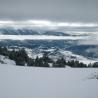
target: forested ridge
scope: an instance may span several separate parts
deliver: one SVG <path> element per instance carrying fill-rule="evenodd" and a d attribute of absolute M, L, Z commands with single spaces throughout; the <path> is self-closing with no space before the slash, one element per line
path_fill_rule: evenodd
<path fill-rule="evenodd" d="M 10 59 L 15 61 L 16 65 L 20 66 L 24 66 L 39 67 L 49 67 L 58 68 L 62 68 L 68 66 L 75 68 L 97 68 L 98 66 L 98 62 L 96 62 L 92 64 L 91 63 L 87 65 L 88 64 L 84 64 L 83 62 L 76 61 L 78 60 L 73 60 L 67 61 L 62 57 L 58 59 L 55 61 L 51 58 L 49 57 L 47 52 L 44 52 L 42 57 L 38 57 L 38 56 L 34 59 L 30 58 L 24 48 L 16 50 L 14 49 L 10 50 L 5 47 L 0 47 L 0 55 L 2 55 L 6 56 Z"/>

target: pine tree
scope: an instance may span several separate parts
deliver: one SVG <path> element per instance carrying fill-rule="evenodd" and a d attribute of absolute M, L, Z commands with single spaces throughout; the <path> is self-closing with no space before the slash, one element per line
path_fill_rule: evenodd
<path fill-rule="evenodd" d="M 24 57 L 23 59 L 20 55 L 18 58 L 17 57 L 15 63 L 16 61 L 16 65 L 25 66 L 25 62 L 26 63 L 24 59 Z"/>
<path fill-rule="evenodd" d="M 61 59 L 57 59 L 57 61 L 53 63 L 53 67 L 59 67 L 60 68 L 65 67 L 66 63 L 66 62 L 62 57 Z"/>
<path fill-rule="evenodd" d="M 29 57 L 27 64 L 27 66 L 34 66 L 35 64 L 34 60 L 30 58 Z"/>
<path fill-rule="evenodd" d="M 93 65 L 94 68 L 98 68 L 98 62 L 95 62 Z"/>

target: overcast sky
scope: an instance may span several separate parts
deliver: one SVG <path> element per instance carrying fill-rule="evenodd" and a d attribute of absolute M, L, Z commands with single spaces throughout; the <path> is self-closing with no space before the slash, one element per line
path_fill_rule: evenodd
<path fill-rule="evenodd" d="M 98 0 L 0 0 L 0 20 L 4 19 L 17 20 L 26 20 L 33 19 L 46 20 L 61 21 L 67 22 L 65 21 L 70 22 L 94 22 L 98 23 Z"/>

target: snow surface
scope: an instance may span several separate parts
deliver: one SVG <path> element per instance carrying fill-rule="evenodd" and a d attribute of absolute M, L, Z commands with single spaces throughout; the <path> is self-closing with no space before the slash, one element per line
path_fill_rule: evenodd
<path fill-rule="evenodd" d="M 89 68 L 85 69 L 72 68 L 66 67 L 68 68 L 41 68 L 29 67 L 11 66 L 4 66 L 7 64 L 0 64 L 0 98 L 98 98 L 98 79 L 92 78 L 90 79 L 89 77 L 98 72 L 98 69 Z"/>
<path fill-rule="evenodd" d="M 83 63 L 88 65 L 88 64 L 97 62 L 98 60 L 98 59 L 91 60 L 87 58 L 86 58 L 83 56 L 75 54 L 70 51 L 66 51 L 62 50 L 60 52 L 62 53 L 67 61 L 74 60 L 76 60 L 80 62 L 84 62 Z M 71 58 L 72 56 L 76 58 Z"/>
<path fill-rule="evenodd" d="M 7 65 L 16 65 L 15 62 L 16 61 L 11 60 L 7 57 L 2 55 L 0 55 L 0 61 Z"/>

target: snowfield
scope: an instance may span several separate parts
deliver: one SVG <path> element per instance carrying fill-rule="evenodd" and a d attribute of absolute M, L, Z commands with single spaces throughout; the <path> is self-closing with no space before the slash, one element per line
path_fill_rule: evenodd
<path fill-rule="evenodd" d="M 68 68 L 70 67 L 64 68 L 41 68 L 29 67 L 11 66 L 6 66 L 6 64 L 0 64 L 0 98 L 98 98 L 98 79 L 95 78 L 95 75 L 97 75 L 98 69 L 88 68 L 84 69 L 80 68 L 81 69 L 75 68 Z"/>

